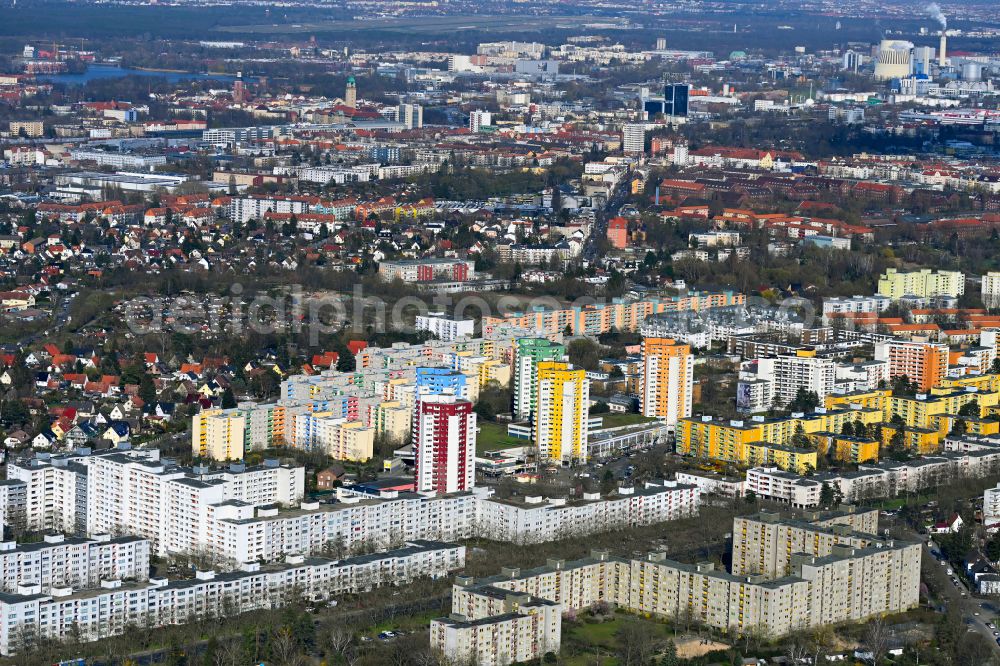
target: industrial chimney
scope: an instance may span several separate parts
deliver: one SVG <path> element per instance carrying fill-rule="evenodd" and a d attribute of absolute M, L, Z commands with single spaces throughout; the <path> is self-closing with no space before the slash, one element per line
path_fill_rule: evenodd
<path fill-rule="evenodd" d="M 938 63 L 940 67 L 945 67 L 947 64 L 946 47 L 947 49 L 947 39 L 946 34 L 943 29 L 940 34 L 940 39 L 939 56 Z"/>

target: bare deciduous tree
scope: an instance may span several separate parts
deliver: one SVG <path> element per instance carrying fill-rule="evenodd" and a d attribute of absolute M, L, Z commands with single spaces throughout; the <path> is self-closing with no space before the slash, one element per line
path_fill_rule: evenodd
<path fill-rule="evenodd" d="M 877 666 L 882 660 L 887 650 L 889 635 L 884 619 L 880 616 L 873 619 L 868 623 L 863 642 L 867 649 L 872 655 L 872 660 L 873 666 Z"/>

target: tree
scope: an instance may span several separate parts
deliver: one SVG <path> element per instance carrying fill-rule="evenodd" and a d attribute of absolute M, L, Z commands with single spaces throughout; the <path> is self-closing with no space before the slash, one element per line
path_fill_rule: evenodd
<path fill-rule="evenodd" d="M 820 506 L 827 508 L 833 507 L 834 499 L 834 492 L 829 483 L 823 481 L 821 488 L 819 499 Z"/>
<path fill-rule="evenodd" d="M 231 409 L 237 407 L 237 402 L 231 387 L 226 387 L 221 398 L 221 407 L 224 409 Z"/>
<path fill-rule="evenodd" d="M 336 366 L 336 369 L 341 372 L 353 372 L 356 368 L 356 359 L 350 351 L 345 345 L 342 350 L 338 351 L 338 358 Z"/>
<path fill-rule="evenodd" d="M 143 372 L 139 379 L 139 396 L 147 405 L 155 402 L 157 394 L 156 393 L 156 389 L 152 378 L 148 372 Z"/>
<path fill-rule="evenodd" d="M 333 663 L 334 659 L 344 653 L 353 641 L 354 637 L 353 633 L 344 627 L 338 625 L 334 625 L 329 628 L 324 637 L 326 655 L 329 657 L 328 662 Z"/>
<path fill-rule="evenodd" d="M 673 640 L 668 640 L 663 650 L 663 655 L 659 663 L 659 666 L 678 666 L 680 662 L 677 651 L 676 645 Z"/>
<path fill-rule="evenodd" d="M 496 380 L 491 380 L 481 389 L 476 403 L 474 409 L 479 417 L 485 420 L 491 421 L 495 420 L 498 414 L 509 412 L 511 405 L 512 395 L 510 390 L 503 388 Z"/>
<path fill-rule="evenodd" d="M 619 654 L 622 666 L 646 666 L 658 648 L 658 641 L 653 629 L 649 624 L 633 620 L 624 622 L 616 633 L 620 647 Z"/>
<path fill-rule="evenodd" d="M 981 413 L 980 403 L 977 400 L 973 400 L 961 406 L 961 407 L 958 411 L 958 416 L 973 418 L 979 418 Z"/>
<path fill-rule="evenodd" d="M 605 287 L 607 295 L 613 297 L 619 297 L 623 295 L 627 287 L 627 283 L 624 275 L 616 270 L 612 270 L 611 274 Z"/>
<path fill-rule="evenodd" d="M 801 422 L 796 424 L 796 428 L 791 440 L 792 446 L 799 448 L 807 448 L 809 444 L 808 437 L 805 432 L 804 427 Z"/>
<path fill-rule="evenodd" d="M 868 623 L 865 633 L 863 643 L 872 656 L 872 662 L 873 666 L 878 666 L 882 660 L 887 650 L 889 634 L 883 617 L 877 616 Z"/>
<path fill-rule="evenodd" d="M 789 409 L 794 412 L 813 412 L 819 405 L 819 397 L 815 391 L 808 391 L 803 387 L 799 387 L 795 397 L 789 405 Z"/>
<path fill-rule="evenodd" d="M 995 536 L 986 542 L 984 549 L 984 553 L 989 560 L 993 562 L 1000 561 L 1000 537 Z"/>
<path fill-rule="evenodd" d="M 20 425 L 25 423 L 30 420 L 30 412 L 23 402 L 18 398 L 13 400 L 4 400 L 0 401 L 0 408 L 2 408 L 2 417 L 1 422 L 7 425 Z"/>
<path fill-rule="evenodd" d="M 592 370 L 596 369 L 600 360 L 602 352 L 601 346 L 588 338 L 582 338 L 571 341 L 567 348 L 567 353 L 571 363 L 575 366 L 588 370 Z"/>

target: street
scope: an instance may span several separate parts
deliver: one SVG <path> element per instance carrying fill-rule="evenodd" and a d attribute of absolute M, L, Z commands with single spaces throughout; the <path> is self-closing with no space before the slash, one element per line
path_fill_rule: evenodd
<path fill-rule="evenodd" d="M 932 564 L 930 568 L 933 581 L 926 581 L 929 585 L 933 582 L 934 587 L 939 591 L 942 603 L 961 611 L 963 621 L 970 631 L 975 631 L 984 636 L 995 651 L 1000 655 L 1000 630 L 996 629 L 997 615 L 997 606 L 989 601 L 973 597 L 962 578 L 956 575 L 948 576 L 950 565 L 945 561 L 937 559 L 932 552 L 936 547 L 931 540 L 925 540 L 924 557 Z M 987 623 L 994 625 L 990 628 Z"/>

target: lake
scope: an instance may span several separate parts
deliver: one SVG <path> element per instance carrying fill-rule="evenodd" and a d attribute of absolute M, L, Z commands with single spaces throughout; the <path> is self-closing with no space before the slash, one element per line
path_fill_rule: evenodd
<path fill-rule="evenodd" d="M 157 71 L 152 71 L 119 67 L 111 65 L 90 65 L 84 73 L 70 73 L 47 75 L 38 75 L 37 80 L 70 85 L 82 85 L 92 80 L 112 78 L 119 78 L 132 75 L 164 79 L 169 81 L 194 80 L 215 80 L 227 82 L 235 81 L 235 75 Z M 245 82 L 252 79 L 244 77 Z"/>

